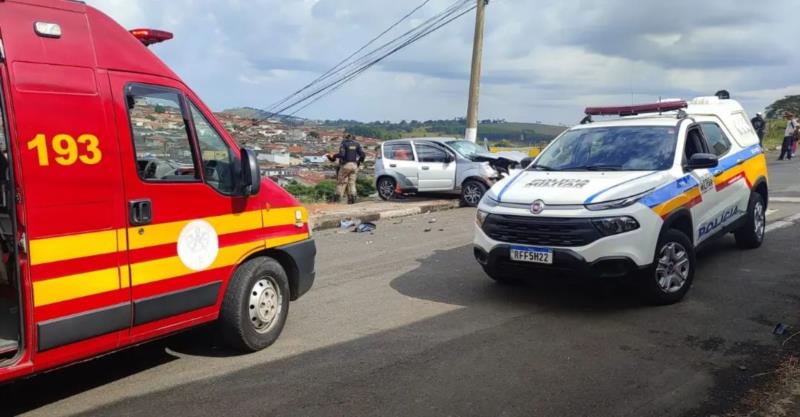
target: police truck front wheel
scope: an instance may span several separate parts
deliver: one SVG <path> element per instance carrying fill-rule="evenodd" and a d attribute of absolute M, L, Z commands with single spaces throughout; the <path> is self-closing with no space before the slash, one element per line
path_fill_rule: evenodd
<path fill-rule="evenodd" d="M 276 260 L 266 257 L 258 257 L 250 260 L 240 266 L 232 277 L 223 301 L 219 319 L 220 330 L 224 341 L 231 347 L 246 352 L 254 352 L 268 347 L 277 340 L 283 328 L 288 315 L 290 294 L 287 275 L 284 269 Z"/>
<path fill-rule="evenodd" d="M 665 231 L 659 240 L 655 253 L 653 265 L 645 270 L 640 278 L 643 291 L 649 302 L 655 305 L 666 305 L 675 303 L 682 300 L 692 285 L 695 269 L 695 252 L 691 241 L 684 233 L 678 230 L 673 229 Z"/>
<path fill-rule="evenodd" d="M 751 194 L 749 201 L 748 208 L 744 224 L 739 229 L 734 232 L 736 242 L 739 247 L 745 249 L 754 249 L 760 247 L 764 240 L 766 228 L 766 206 L 762 195 L 755 192 Z"/>

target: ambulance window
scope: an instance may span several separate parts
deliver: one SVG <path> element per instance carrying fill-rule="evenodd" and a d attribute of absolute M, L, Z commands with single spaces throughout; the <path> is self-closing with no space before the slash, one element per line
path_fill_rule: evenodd
<path fill-rule="evenodd" d="M 725 134 L 717 124 L 712 122 L 705 122 L 700 124 L 707 142 L 712 152 L 718 156 L 724 156 L 731 148 L 731 144 Z"/>
<path fill-rule="evenodd" d="M 181 95 L 171 90 L 145 86 L 130 86 L 128 92 L 129 114 L 137 161 L 137 168 L 140 178 L 146 181 L 167 182 L 197 181 L 199 177 L 194 163 L 191 141 L 181 107 Z"/>
<path fill-rule="evenodd" d="M 234 159 L 230 148 L 198 108 L 192 103 L 190 106 L 195 129 L 199 144 L 205 178 L 207 183 L 222 193 L 229 194 L 233 192 L 235 186 L 233 165 Z"/>

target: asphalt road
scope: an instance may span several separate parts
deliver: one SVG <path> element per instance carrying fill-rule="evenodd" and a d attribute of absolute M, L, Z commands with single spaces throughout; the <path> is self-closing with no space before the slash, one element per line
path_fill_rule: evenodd
<path fill-rule="evenodd" d="M 193 331 L 0 388 L 0 413 L 36 415 L 149 416 L 426 416 L 687 416 L 721 414 L 744 393 L 769 379 L 753 376 L 771 370 L 782 356 L 781 339 L 771 333 L 777 321 L 799 327 L 800 285 L 796 248 L 800 230 L 793 222 L 800 211 L 799 161 L 775 165 L 771 170 L 773 193 L 785 201 L 773 204 L 767 241 L 759 251 L 739 251 L 728 237 L 701 253 L 694 286 L 684 303 L 656 308 L 640 304 L 634 291 L 623 281 L 585 281 L 570 279 L 546 279 L 521 287 L 502 287 L 488 280 L 471 257 L 473 210 L 464 209 L 380 223 L 374 236 L 331 231 L 316 235 L 320 251 L 317 283 L 309 294 L 291 306 L 289 321 L 279 341 L 266 351 L 242 356 L 217 348 L 206 330 Z"/>

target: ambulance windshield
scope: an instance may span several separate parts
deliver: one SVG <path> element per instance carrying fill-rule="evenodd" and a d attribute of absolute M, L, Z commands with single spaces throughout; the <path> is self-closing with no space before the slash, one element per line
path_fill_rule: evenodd
<path fill-rule="evenodd" d="M 548 147 L 533 165 L 528 169 L 535 170 L 562 171 L 653 171 L 669 169 L 673 163 L 677 139 L 677 128 L 668 126 L 636 126 L 634 127 L 608 127 L 584 128 L 567 131 Z"/>

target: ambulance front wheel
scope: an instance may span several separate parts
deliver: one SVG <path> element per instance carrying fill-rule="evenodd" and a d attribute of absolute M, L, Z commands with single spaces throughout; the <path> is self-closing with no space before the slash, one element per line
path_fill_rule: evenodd
<path fill-rule="evenodd" d="M 267 257 L 258 257 L 250 260 L 240 266 L 233 275 L 222 303 L 219 321 L 221 334 L 226 344 L 235 349 L 247 352 L 253 352 L 266 348 L 275 342 L 281 333 L 288 315 L 290 294 L 287 274 L 278 261 Z"/>

